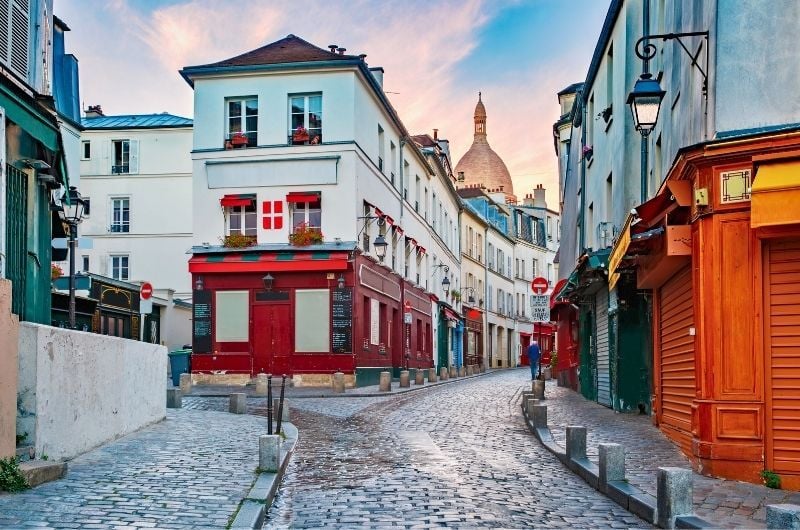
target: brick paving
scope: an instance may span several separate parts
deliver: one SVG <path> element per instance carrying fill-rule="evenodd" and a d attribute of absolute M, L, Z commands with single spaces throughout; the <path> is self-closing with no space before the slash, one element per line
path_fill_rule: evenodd
<path fill-rule="evenodd" d="M 183 529 L 223 529 L 254 481 L 258 457 L 257 435 L 264 433 L 263 418 L 193 410 L 168 410 L 167 419 L 71 460 L 66 478 L 14 495 L 0 495 L 0 528 L 42 527 L 49 528 L 114 529 L 134 530 L 138 528 Z"/>
<path fill-rule="evenodd" d="M 546 389 L 548 412 L 548 421 L 555 440 L 561 445 L 565 446 L 565 426 L 570 425 L 582 425 L 587 427 L 587 453 L 596 463 L 598 443 L 619 443 L 625 446 L 627 478 L 631 484 L 655 496 L 657 467 L 669 466 L 691 468 L 691 464 L 678 448 L 652 424 L 652 418 L 644 415 L 620 414 L 596 403 L 588 401 L 579 394 L 568 389 L 557 387 L 554 382 L 548 382 Z M 708 477 L 694 473 L 693 486 L 695 513 L 722 528 L 765 528 L 766 505 L 782 503 L 800 504 L 800 493 L 769 489 L 760 485 Z"/>

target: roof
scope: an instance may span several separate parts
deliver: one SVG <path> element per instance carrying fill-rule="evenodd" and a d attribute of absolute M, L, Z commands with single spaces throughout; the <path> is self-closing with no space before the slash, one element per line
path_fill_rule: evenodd
<path fill-rule="evenodd" d="M 240 55 L 214 63 L 206 64 L 201 67 L 214 67 L 247 66 L 322 61 L 358 60 L 359 56 L 341 54 L 320 48 L 290 33 L 284 38 Z"/>
<path fill-rule="evenodd" d="M 557 96 L 561 96 L 567 94 L 575 93 L 579 91 L 583 87 L 584 83 L 582 82 L 577 82 L 568 86 L 557 93 Z"/>
<path fill-rule="evenodd" d="M 600 35 L 598 39 L 584 84 L 589 90 L 583 91 L 582 96 L 584 100 L 588 100 L 588 93 L 590 93 L 608 44 L 609 43 L 614 26 L 623 6 L 624 0 L 612 0 L 609 7 Z"/>
<path fill-rule="evenodd" d="M 428 134 L 422 134 L 418 135 L 414 135 L 410 138 L 415 142 L 421 147 L 435 147 L 439 144 Z"/>
<path fill-rule="evenodd" d="M 84 117 L 81 121 L 83 126 L 87 129 L 93 130 L 102 129 L 121 129 L 168 128 L 191 127 L 194 120 L 166 113 L 157 114 L 122 115 L 112 116 Z"/>

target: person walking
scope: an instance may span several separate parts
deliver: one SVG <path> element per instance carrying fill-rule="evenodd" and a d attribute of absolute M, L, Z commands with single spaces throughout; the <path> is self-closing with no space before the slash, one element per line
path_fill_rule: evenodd
<path fill-rule="evenodd" d="M 538 344 L 536 340 L 532 341 L 527 350 L 528 360 L 529 358 L 532 380 L 534 380 L 537 378 L 537 371 L 539 364 L 541 352 Z"/>

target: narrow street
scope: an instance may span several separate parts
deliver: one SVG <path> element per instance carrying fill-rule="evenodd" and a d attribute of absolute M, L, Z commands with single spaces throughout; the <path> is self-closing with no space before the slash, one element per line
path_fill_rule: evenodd
<path fill-rule="evenodd" d="M 520 391 L 529 384 L 529 371 L 521 369 L 504 371 L 442 387 L 389 398 L 296 399 L 291 403 L 293 419 L 300 430 L 300 442 L 276 501 L 270 510 L 264 528 L 354 526 L 421 528 L 443 526 L 519 527 L 642 527 L 648 525 L 586 485 L 538 444 L 524 425 L 519 410 Z"/>

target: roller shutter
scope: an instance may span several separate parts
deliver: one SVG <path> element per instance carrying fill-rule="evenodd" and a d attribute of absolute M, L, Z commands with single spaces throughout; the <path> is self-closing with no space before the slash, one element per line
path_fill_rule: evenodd
<path fill-rule="evenodd" d="M 596 333 L 597 367 L 597 401 L 601 404 L 611 407 L 609 359 L 608 307 L 608 293 L 607 289 L 601 289 L 596 295 Z"/>

